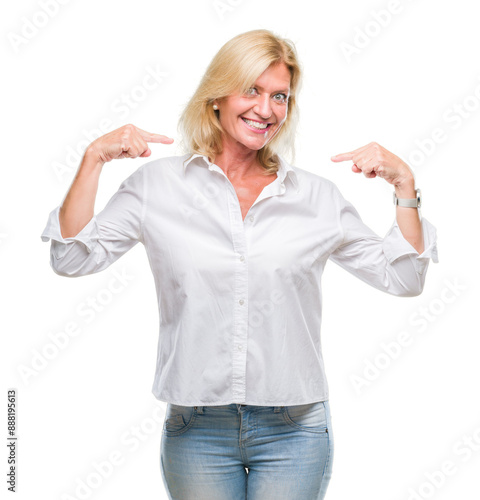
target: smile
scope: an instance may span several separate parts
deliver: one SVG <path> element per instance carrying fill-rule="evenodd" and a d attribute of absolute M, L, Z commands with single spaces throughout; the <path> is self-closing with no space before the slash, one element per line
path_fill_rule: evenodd
<path fill-rule="evenodd" d="M 269 128 L 270 128 L 272 124 L 270 123 L 264 123 L 255 121 L 242 117 L 242 119 L 249 127 L 250 128 L 255 130 L 256 131 L 265 131 Z"/>

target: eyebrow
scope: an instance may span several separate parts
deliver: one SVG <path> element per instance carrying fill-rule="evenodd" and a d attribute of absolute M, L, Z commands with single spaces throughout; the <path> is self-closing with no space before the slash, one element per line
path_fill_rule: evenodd
<path fill-rule="evenodd" d="M 287 89 L 283 89 L 277 90 L 271 93 L 283 93 L 287 94 L 291 91 L 290 90 L 288 87 Z M 264 90 L 264 87 L 260 86 L 262 85 L 253 84 L 253 88 L 254 87 Z"/>

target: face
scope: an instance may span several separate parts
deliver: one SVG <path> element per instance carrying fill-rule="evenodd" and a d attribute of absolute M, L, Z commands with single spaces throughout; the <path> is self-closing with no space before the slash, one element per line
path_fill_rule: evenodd
<path fill-rule="evenodd" d="M 223 139 L 223 147 L 244 150 L 259 150 L 267 144 L 281 128 L 287 117 L 288 100 L 290 87 L 290 73 L 284 62 L 268 67 L 260 76 L 246 94 L 234 94 L 215 102 L 219 110 L 219 120 L 225 132 Z"/>

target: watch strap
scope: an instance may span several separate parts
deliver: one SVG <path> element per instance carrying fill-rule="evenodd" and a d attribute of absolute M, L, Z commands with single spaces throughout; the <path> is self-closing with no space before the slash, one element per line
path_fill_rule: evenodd
<path fill-rule="evenodd" d="M 393 198 L 394 204 L 402 207 L 417 208 L 421 206 L 421 195 L 420 188 L 416 190 L 417 197 L 415 198 L 410 199 L 404 198 L 397 198 L 395 191 L 393 194 Z"/>

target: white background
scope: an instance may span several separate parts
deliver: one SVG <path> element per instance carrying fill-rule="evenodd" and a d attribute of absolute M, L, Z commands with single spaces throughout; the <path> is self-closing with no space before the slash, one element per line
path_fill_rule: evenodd
<path fill-rule="evenodd" d="M 267 28 L 294 41 L 305 71 L 295 165 L 333 180 L 369 226 L 383 237 L 395 218 L 390 185 L 380 179 L 371 180 L 351 171 L 351 162 L 333 163 L 329 157 L 376 141 L 411 164 L 424 197 L 422 215 L 438 228 L 439 264 L 430 263 L 423 295 L 403 299 L 377 291 L 331 263 L 324 274 L 324 315 L 322 341 L 329 385 L 335 445 L 333 472 L 327 499 L 405 500 L 422 498 L 474 500 L 479 498 L 480 432 L 478 309 L 478 214 L 480 79 L 478 16 L 472 1 L 403 0 L 398 2 L 341 0 L 334 2 L 225 0 L 163 1 L 86 0 L 47 4 L 31 0 L 7 4 L 2 17 L 2 167 L 0 232 L 2 351 L 1 435 L 5 436 L 1 455 L 2 493 L 7 490 L 7 388 L 18 390 L 18 499 L 126 498 L 167 499 L 160 474 L 159 453 L 165 403 L 156 401 L 152 393 L 159 325 L 154 285 L 143 246 L 138 245 L 103 273 L 74 279 L 57 276 L 49 266 L 49 245 L 39 239 L 50 211 L 61 203 L 73 179 L 83 149 L 106 122 L 104 133 L 130 122 L 146 130 L 177 138 L 177 118 L 217 49 L 236 34 L 256 28 Z M 151 158 L 110 162 L 103 170 L 95 208 L 98 213 L 128 175 L 148 160 L 180 153 L 176 142 L 172 145 L 153 144 Z M 412 340 L 395 359 L 384 354 L 382 343 L 393 343 L 402 332 Z M 95 484 L 95 464 L 108 460 L 114 452 L 121 462 Z M 154 90 L 139 89 L 149 69 L 162 75 Z M 89 296 L 107 302 L 96 313 L 85 316 Z M 52 354 L 53 336 L 69 339 L 67 344 Z M 382 366 L 366 380 L 363 373 L 371 362 Z M 93 484 L 89 494 L 79 495 L 78 484 Z M 450 461 L 450 475 L 433 474 Z M 443 142 L 427 144 L 441 128 Z M 136 107 L 118 105 L 125 94 Z M 40 366 L 40 355 L 46 348 L 51 357 Z M 130 276 L 122 287 L 114 273 Z M 76 336 L 59 335 L 73 326 Z M 354 378 L 367 381 L 358 389 Z"/>

